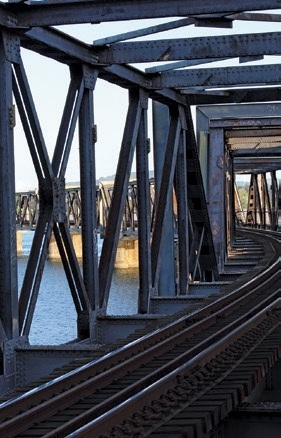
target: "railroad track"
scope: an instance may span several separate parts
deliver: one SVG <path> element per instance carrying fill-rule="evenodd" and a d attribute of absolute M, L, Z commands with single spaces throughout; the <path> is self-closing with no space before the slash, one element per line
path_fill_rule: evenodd
<path fill-rule="evenodd" d="M 270 237 L 274 255 L 265 269 L 258 271 L 256 276 L 241 286 L 191 315 L 187 315 L 110 353 L 44 385 L 0 405 L 0 435 L 6 437 L 58 437 L 173 436 L 182 436 L 182 429 L 188 437 L 205 435 L 219 423 L 233 408 L 239 404 L 281 355 L 280 252 L 279 234 Z"/>

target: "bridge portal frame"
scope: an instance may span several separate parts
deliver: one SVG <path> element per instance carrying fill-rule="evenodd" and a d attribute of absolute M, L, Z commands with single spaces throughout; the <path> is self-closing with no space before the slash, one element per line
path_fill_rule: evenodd
<path fill-rule="evenodd" d="M 241 166 L 235 168 L 235 158 L 227 144 L 233 130 L 246 128 L 257 135 L 259 130 L 274 128 L 274 134 L 281 133 L 281 119 L 280 115 L 281 105 L 277 103 L 266 103 L 262 104 L 226 105 L 197 106 L 197 134 L 200 159 L 215 249 L 219 271 L 223 274 L 229 251 L 235 238 L 236 223 L 235 214 L 235 195 L 234 191 L 235 177 L 235 171 L 241 170 Z M 268 228 L 275 230 L 278 222 L 278 192 L 276 176 L 276 170 L 280 169 L 280 159 L 270 162 L 264 158 L 264 162 L 256 165 L 251 148 L 248 152 L 244 154 L 244 173 L 248 169 L 252 181 L 249 188 L 249 201 L 247 217 L 252 217 L 251 223 L 246 219 L 245 224 L 255 227 Z M 265 174 L 270 173 L 272 187 L 271 196 L 269 196 L 269 189 Z M 250 207 L 251 197 L 255 199 L 254 206 Z M 266 157 L 267 149 L 259 145 Z M 264 213 L 267 207 L 267 214 Z M 258 174 L 260 179 L 258 184 Z"/>

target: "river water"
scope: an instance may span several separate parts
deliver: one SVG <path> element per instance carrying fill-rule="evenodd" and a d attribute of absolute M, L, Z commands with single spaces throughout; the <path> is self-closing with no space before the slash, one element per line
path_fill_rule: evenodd
<path fill-rule="evenodd" d="M 69 341 L 73 339 L 77 336 L 76 325 L 76 314 L 66 276 L 61 262 L 48 259 L 45 265 L 37 303 L 30 333 L 29 340 L 32 345 L 58 345 Z M 138 269 L 114 270 L 114 272 L 107 311 L 107 315 L 129 315 L 137 313 L 138 275 Z M 34 233 L 33 231 L 22 231 L 22 255 L 18 257 L 18 271 L 19 291 L 22 284 Z M 99 250 L 101 250 L 102 242 L 100 239 L 99 244 Z"/>

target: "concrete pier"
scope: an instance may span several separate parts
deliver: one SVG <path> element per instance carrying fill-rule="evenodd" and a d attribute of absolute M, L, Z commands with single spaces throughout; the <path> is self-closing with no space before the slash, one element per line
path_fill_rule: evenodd
<path fill-rule="evenodd" d="M 70 231 L 70 234 L 74 249 L 78 258 L 82 258 L 82 242 L 81 233 L 78 231 Z M 58 248 L 55 239 L 53 233 L 49 244 L 48 255 L 49 258 L 55 260 L 60 259 L 60 256 Z"/>
<path fill-rule="evenodd" d="M 115 269 L 119 269 L 138 268 L 139 263 L 138 258 L 138 236 L 134 235 L 130 235 L 128 236 L 124 236 L 119 240 L 115 263 Z M 70 231 L 71 238 L 76 254 L 78 258 L 82 258 L 82 240 L 80 231 Z M 49 244 L 48 257 L 51 259 L 56 260 L 60 259 L 59 251 L 53 234 Z M 23 235 L 22 237 L 23 230 L 17 230 L 16 237 L 17 235 L 17 255 L 20 256 L 23 254 Z"/>
<path fill-rule="evenodd" d="M 131 235 L 127 236 L 123 236 L 119 241 L 118 246 L 115 263 L 115 269 L 121 269 L 136 268 L 139 266 L 138 253 L 138 237 L 135 235 Z"/>
<path fill-rule="evenodd" d="M 21 230 L 17 230 L 16 235 L 17 254 L 19 256 L 23 255 L 22 254 L 22 232 Z"/>

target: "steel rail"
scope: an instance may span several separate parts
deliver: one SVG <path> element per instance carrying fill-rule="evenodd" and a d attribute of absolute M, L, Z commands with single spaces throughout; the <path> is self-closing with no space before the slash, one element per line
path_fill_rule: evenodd
<path fill-rule="evenodd" d="M 75 370 L 65 375 L 39 387 L 21 396 L 3 403 L 0 406 L 0 419 L 1 421 L 3 409 L 5 409 L 5 414 L 14 415 L 14 408 L 19 409 L 26 408 L 28 396 L 32 396 L 34 402 L 39 402 L 41 398 L 50 397 L 53 392 L 63 392 L 69 383 L 77 383 L 83 380 L 88 380 L 93 372 L 100 373 L 112 365 L 112 362 L 119 362 L 128 359 L 131 355 L 136 353 L 135 348 L 138 344 L 140 352 L 144 347 L 155 346 L 159 349 L 159 344 L 165 336 L 170 338 L 174 332 L 174 342 L 180 341 L 180 338 L 187 337 L 188 332 L 192 337 L 196 331 L 209 327 L 219 316 L 219 312 L 222 307 L 225 315 L 228 306 L 230 305 L 229 314 L 234 310 L 234 299 L 238 306 L 242 305 L 241 300 L 246 301 L 248 296 L 246 293 L 248 289 L 252 295 L 252 288 L 254 283 L 261 282 L 261 274 L 234 291 L 230 294 L 222 298 L 200 310 L 194 315 L 187 315 L 178 320 L 173 322 L 162 328 L 122 347 L 117 350 L 106 355 L 99 359 L 89 363 L 80 368 L 79 372 Z M 268 269 L 262 273 L 262 278 L 272 281 L 273 275 L 278 275 L 279 269 L 279 262 L 277 262 Z M 186 328 L 186 324 L 192 324 L 190 327 Z M 38 394 L 38 399 L 35 398 L 35 394 Z M 212 315 L 206 318 L 206 314 Z M 184 333 L 179 331 L 185 329 Z M 192 321 L 192 318 L 199 322 Z M 74 380 L 77 375 L 77 381 Z"/>
<path fill-rule="evenodd" d="M 267 316 L 272 310 L 281 308 L 281 300 L 280 298 L 251 318 L 216 342 L 205 349 L 185 363 L 140 392 L 135 396 L 130 398 L 123 403 L 113 408 L 98 418 L 91 421 L 86 425 L 66 436 L 66 438 L 80 438 L 93 436 L 92 433 L 97 437 L 110 437 L 106 433 L 110 433 L 113 425 L 118 425 L 122 422 L 138 412 L 141 407 L 158 399 L 179 384 L 180 377 L 199 367 L 205 366 L 210 361 L 228 348 L 244 335 L 258 325 L 261 321 L 265 320 Z M 217 382 L 214 382 L 201 390 L 198 395 L 191 398 L 190 404 L 196 399 L 212 387 Z M 233 368 L 242 361 L 239 359 L 236 364 L 232 366 Z M 48 438 L 55 435 L 47 434 Z M 277 326 L 281 324 L 280 320 L 276 325 Z M 141 436 L 149 436 L 145 434 Z"/>
<path fill-rule="evenodd" d="M 180 320 L 156 331 L 106 356 L 83 367 L 77 371 L 69 373 L 65 376 L 15 399 L 0 405 L 0 417 L 3 421 L 0 427 L 0 431 L 13 433 L 17 430 L 22 430 L 29 424 L 34 423 L 34 418 L 38 421 L 48 417 L 51 412 L 55 413 L 77 401 L 81 398 L 81 390 L 85 394 L 93 392 L 92 388 L 98 389 L 121 377 L 127 369 L 134 370 L 142 363 L 147 363 L 152 356 L 162 356 L 169 347 L 191 339 L 203 329 L 209 329 L 216 321 L 234 313 L 234 306 L 241 308 L 247 298 L 252 303 L 252 293 L 251 288 L 255 287 L 255 293 L 259 283 L 263 282 L 263 287 L 259 286 L 259 293 L 264 289 L 269 289 L 270 284 L 280 281 L 280 256 L 273 265 L 262 274 L 258 274 L 257 278 L 250 280 L 247 284 L 199 311 L 195 315 L 184 317 Z M 217 327 L 213 334 L 202 341 L 157 370 L 153 375 L 144 378 L 130 386 L 126 391 L 94 407 L 88 414 L 93 416 L 95 410 L 96 416 L 109 409 L 113 403 L 119 403 L 153 382 L 155 378 L 159 379 L 173 368 L 177 367 L 216 341 L 251 316 L 270 302 L 270 298 L 265 298 L 255 309 L 251 309 L 243 319 L 242 315 L 239 321 L 233 321 L 218 332 Z M 271 301 L 280 295 L 280 289 L 272 295 Z M 238 303 L 230 303 L 238 296 Z M 192 324 L 191 318 L 195 318 L 196 322 Z M 72 385 L 71 389 L 67 391 L 68 385 Z M 109 367 L 115 362 L 114 368 Z M 20 410 L 26 411 L 19 415 Z M 15 417 L 4 421 L 8 417 Z M 204 314 L 208 315 L 203 320 Z M 223 306 L 222 311 L 218 309 Z M 187 323 L 192 325 L 186 327 Z M 81 423 L 81 418 L 77 421 Z M 170 337 L 163 340 L 166 336 Z"/>

